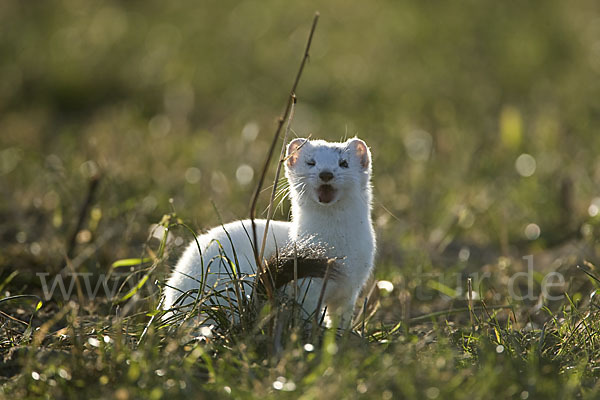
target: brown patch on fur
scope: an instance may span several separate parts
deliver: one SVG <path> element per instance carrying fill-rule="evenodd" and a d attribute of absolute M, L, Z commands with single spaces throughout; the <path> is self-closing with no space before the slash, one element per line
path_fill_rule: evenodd
<path fill-rule="evenodd" d="M 267 262 L 267 271 L 264 273 L 269 275 L 264 278 L 270 279 L 274 283 L 274 287 L 278 289 L 293 281 L 296 275 L 298 280 L 305 278 L 324 278 L 329 264 L 329 278 L 334 280 L 342 276 L 341 265 L 335 258 L 324 257 L 324 248 L 318 246 L 296 249 L 294 250 L 292 246 L 288 246 L 279 253 L 272 256 Z"/>
<path fill-rule="evenodd" d="M 293 281 L 294 279 L 294 265 L 297 264 L 297 279 L 310 278 L 324 278 L 328 264 L 331 264 L 329 276 L 331 280 L 339 276 L 339 264 L 334 259 L 322 258 L 293 258 L 280 258 L 268 263 L 269 269 L 273 277 L 274 282 L 274 286 L 278 289 Z"/>

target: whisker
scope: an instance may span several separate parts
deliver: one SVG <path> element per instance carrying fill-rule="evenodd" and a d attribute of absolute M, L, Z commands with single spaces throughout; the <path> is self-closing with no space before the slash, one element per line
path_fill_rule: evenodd
<path fill-rule="evenodd" d="M 277 210 L 277 209 L 281 207 L 281 211 L 283 212 L 283 203 L 285 199 L 289 197 L 289 193 L 288 193 L 280 200 L 275 208 L 275 213 Z"/>

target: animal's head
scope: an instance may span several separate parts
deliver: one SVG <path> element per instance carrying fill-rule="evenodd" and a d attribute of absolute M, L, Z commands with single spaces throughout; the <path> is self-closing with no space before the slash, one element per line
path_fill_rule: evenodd
<path fill-rule="evenodd" d="M 370 151 L 365 142 L 357 138 L 353 138 L 341 143 L 329 142 L 321 140 L 310 140 L 298 138 L 290 142 L 287 149 L 286 160 L 286 176 L 290 184 L 290 189 L 301 204 L 310 201 L 323 206 L 328 206 L 347 198 L 361 197 L 368 201 L 368 197 L 363 195 L 370 192 L 369 182 L 371 171 L 371 156 Z"/>

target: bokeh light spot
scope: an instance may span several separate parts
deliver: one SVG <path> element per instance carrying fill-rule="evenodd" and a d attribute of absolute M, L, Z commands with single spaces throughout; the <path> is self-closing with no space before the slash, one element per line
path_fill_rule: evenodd
<path fill-rule="evenodd" d="M 249 184 L 252 180 L 254 175 L 254 171 L 252 167 L 248 165 L 244 164 L 242 164 L 237 168 L 236 173 L 236 178 L 241 185 L 245 185 Z"/>
<path fill-rule="evenodd" d="M 525 227 L 524 231 L 525 235 L 528 240 L 534 240 L 538 239 L 541 233 L 541 229 L 538 225 L 534 223 L 530 223 Z"/>
<path fill-rule="evenodd" d="M 532 176 L 535 172 L 536 168 L 536 161 L 534 157 L 529 154 L 523 153 L 516 159 L 515 166 L 516 169 L 519 174 L 524 177 L 528 177 Z"/>

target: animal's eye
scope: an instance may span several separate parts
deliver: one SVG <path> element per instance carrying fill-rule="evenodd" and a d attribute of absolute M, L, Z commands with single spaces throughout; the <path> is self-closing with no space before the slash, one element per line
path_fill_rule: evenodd
<path fill-rule="evenodd" d="M 308 160 L 306 163 L 308 166 L 315 166 L 316 164 L 315 160 L 313 159 Z"/>
<path fill-rule="evenodd" d="M 348 168 L 348 164 L 347 160 L 340 160 L 339 162 L 339 166 L 343 168 Z"/>

